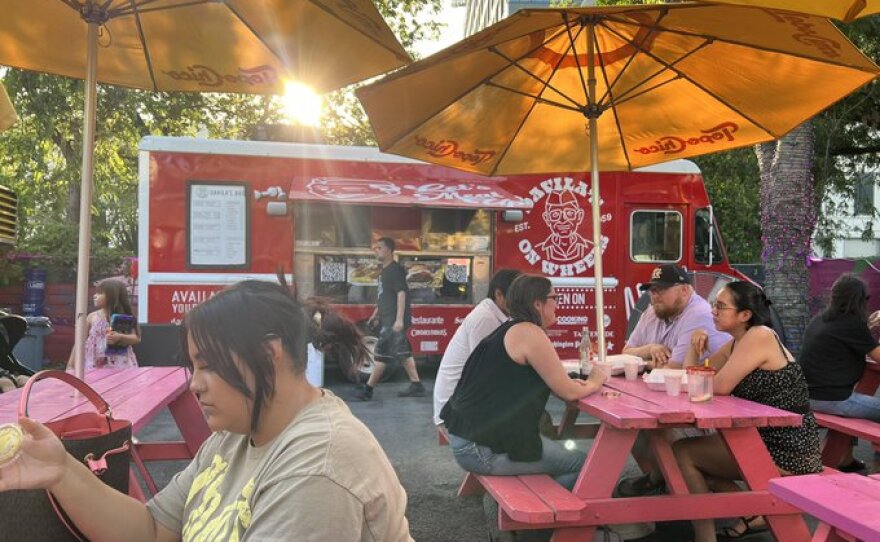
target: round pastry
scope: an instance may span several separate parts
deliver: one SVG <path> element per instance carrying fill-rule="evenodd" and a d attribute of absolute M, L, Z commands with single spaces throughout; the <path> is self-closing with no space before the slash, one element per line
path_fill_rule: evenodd
<path fill-rule="evenodd" d="M 13 460 L 18 456 L 23 440 L 23 434 L 20 428 L 17 424 L 4 424 L 0 426 L 0 467 L 4 466 Z"/>

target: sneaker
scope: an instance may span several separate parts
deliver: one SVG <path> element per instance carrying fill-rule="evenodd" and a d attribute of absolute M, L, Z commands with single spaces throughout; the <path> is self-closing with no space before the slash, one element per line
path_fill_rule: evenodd
<path fill-rule="evenodd" d="M 426 390 L 421 382 L 412 382 L 407 390 L 406 390 L 397 394 L 400 397 L 422 397 L 426 395 Z"/>
<path fill-rule="evenodd" d="M 369 388 L 364 385 L 357 391 L 355 395 L 355 399 L 359 401 L 368 401 L 372 400 L 373 396 L 373 390 Z"/>
<path fill-rule="evenodd" d="M 649 474 L 645 474 L 640 476 L 622 479 L 617 488 L 619 495 L 623 497 L 632 497 L 653 495 L 657 495 L 665 491 L 665 481 L 656 482 L 652 481 Z"/>

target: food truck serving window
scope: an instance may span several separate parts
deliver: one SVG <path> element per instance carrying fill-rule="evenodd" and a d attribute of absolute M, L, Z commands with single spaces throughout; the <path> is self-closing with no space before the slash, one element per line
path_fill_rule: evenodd
<path fill-rule="evenodd" d="M 249 197 L 250 191 L 248 183 L 212 181 L 189 181 L 187 191 L 187 264 L 189 268 L 214 269 L 246 268 L 250 262 L 250 206 Z"/>
<path fill-rule="evenodd" d="M 680 260 L 682 256 L 682 216 L 678 211 L 658 210 L 640 210 L 632 213 L 630 227 L 630 251 L 631 259 L 636 262 L 675 262 Z"/>
<path fill-rule="evenodd" d="M 376 303 L 377 283 L 381 268 L 371 248 L 378 238 L 387 236 L 395 240 L 399 262 L 404 266 L 413 304 L 468 304 L 473 302 L 473 257 L 490 255 L 491 212 L 480 209 L 446 209 L 330 204 L 308 201 L 295 204 L 296 259 L 312 258 L 312 280 L 304 281 L 313 285 L 315 295 L 326 297 L 337 303 L 362 304 Z"/>

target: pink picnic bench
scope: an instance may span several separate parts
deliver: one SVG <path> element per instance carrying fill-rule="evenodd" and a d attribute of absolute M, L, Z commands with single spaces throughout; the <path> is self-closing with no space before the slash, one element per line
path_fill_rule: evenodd
<path fill-rule="evenodd" d="M 770 492 L 788 503 L 797 507 L 821 521 L 812 538 L 812 542 L 838 542 L 858 540 L 869 542 L 880 541 L 880 480 L 875 477 L 867 477 L 856 474 L 838 473 L 831 475 L 810 475 L 779 478 L 770 481 Z"/>
<path fill-rule="evenodd" d="M 146 497 L 134 473 L 135 469 L 140 473 L 149 491 L 155 495 L 158 488 L 145 466 L 148 461 L 187 460 L 193 457 L 210 432 L 197 400 L 189 390 L 187 370 L 181 367 L 145 367 L 136 369 L 114 370 L 97 370 L 87 373 L 85 381 L 109 403 L 114 417 L 131 421 L 135 435 L 153 420 L 158 413 L 167 408 L 176 422 L 183 440 L 175 442 L 138 442 L 132 455 L 131 495 L 143 501 Z M 36 384 L 32 392 L 29 415 L 37 421 L 50 421 L 92 408 L 84 398 L 62 383 L 55 381 L 44 381 Z M 0 423 L 16 422 L 20 389 L 0 395 Z"/>
<path fill-rule="evenodd" d="M 818 424 L 829 430 L 822 451 L 822 460 L 824 465 L 836 466 L 850 446 L 852 437 L 862 439 L 871 443 L 875 451 L 880 451 L 880 423 L 858 418 L 846 418 L 829 414 L 814 412 Z M 869 395 L 874 395 L 880 383 L 880 364 L 869 362 L 862 378 L 855 388 L 858 392 Z"/>
<path fill-rule="evenodd" d="M 810 534 L 799 510 L 768 493 L 768 483 L 780 474 L 757 431 L 758 427 L 799 425 L 803 421 L 799 415 L 732 397 L 717 397 L 709 403 L 689 403 L 686 393 L 676 398 L 648 390 L 643 382 L 612 378 L 606 384 L 606 390 L 616 392 L 595 394 L 581 400 L 575 406 L 597 418 L 601 422 L 584 466 L 572 491 L 567 491 L 548 476 L 480 476 L 469 473 L 459 491 L 462 496 L 486 490 L 499 502 L 499 529 L 506 530 L 554 529 L 553 542 L 572 542 L 592 539 L 598 526 L 640 522 L 703 519 L 764 515 L 777 540 L 797 542 L 809 539 Z M 743 476 L 747 490 L 733 493 L 690 494 L 670 445 L 660 430 L 676 427 L 714 428 L 725 441 Z M 669 495 L 612 499 L 612 493 L 626 465 L 627 455 L 640 431 L 646 431 L 669 490 Z M 569 411 L 565 420 L 570 423 L 574 418 Z"/>

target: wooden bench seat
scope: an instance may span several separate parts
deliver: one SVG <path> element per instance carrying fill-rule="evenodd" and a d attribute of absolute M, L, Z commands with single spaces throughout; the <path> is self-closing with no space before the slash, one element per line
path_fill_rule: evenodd
<path fill-rule="evenodd" d="M 813 542 L 834 542 L 853 539 L 869 541 L 880 539 L 880 480 L 855 474 L 846 474 L 840 473 L 829 475 L 816 475 L 794 476 L 774 479 L 770 481 L 770 491 L 779 498 L 797 507 L 821 521 L 812 538 Z"/>
<path fill-rule="evenodd" d="M 815 412 L 814 414 L 820 426 L 835 431 L 866 440 L 871 442 L 875 449 L 880 449 L 880 423 L 858 418 L 847 418 L 819 412 Z"/>
<path fill-rule="evenodd" d="M 578 519 L 585 506 L 584 502 L 560 485 L 551 477 L 543 474 L 511 476 L 496 476 L 468 473 L 458 494 L 462 496 L 478 494 L 486 490 L 497 502 L 500 510 L 516 521 L 528 524 L 539 524 L 544 525 L 558 521 L 570 521 Z"/>

